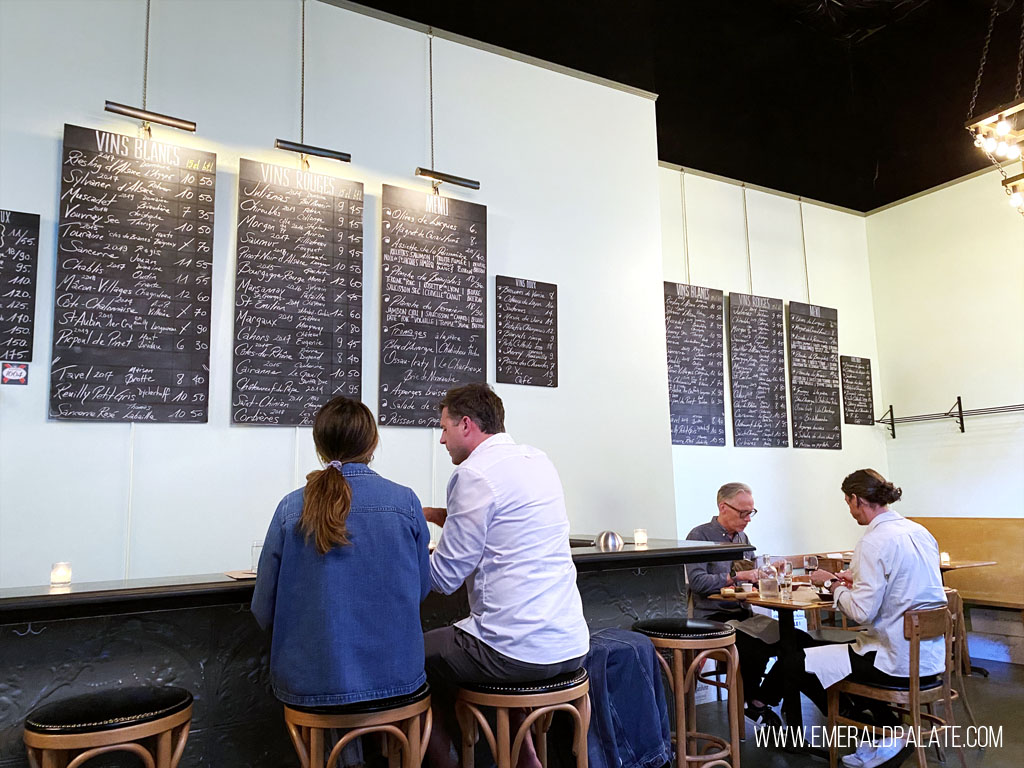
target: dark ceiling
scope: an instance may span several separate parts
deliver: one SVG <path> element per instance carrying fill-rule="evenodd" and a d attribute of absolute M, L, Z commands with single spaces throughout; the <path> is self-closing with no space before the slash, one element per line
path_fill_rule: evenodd
<path fill-rule="evenodd" d="M 660 94 L 656 106 L 660 160 L 863 211 L 867 211 L 985 167 L 988 163 L 963 129 L 993 0 L 598 0 L 582 2 L 524 0 L 363 0 L 363 4 L 391 14 Z M 978 112 L 1013 99 L 1023 0 L 997 0 L 1000 9 L 978 102 Z"/>

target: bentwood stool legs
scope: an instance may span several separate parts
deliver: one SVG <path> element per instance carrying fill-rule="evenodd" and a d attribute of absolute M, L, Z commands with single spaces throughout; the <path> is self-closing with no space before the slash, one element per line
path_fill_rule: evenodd
<path fill-rule="evenodd" d="M 743 721 L 743 698 L 740 692 L 739 659 L 735 644 L 735 631 L 727 624 L 700 619 L 669 619 L 638 620 L 632 629 L 649 637 L 656 649 L 674 697 L 677 768 L 697 763 L 704 768 L 724 766 L 740 767 L 740 725 Z M 709 658 L 726 662 L 726 680 L 723 685 L 728 689 L 730 740 L 696 730 L 695 692 L 701 668 Z M 661 650 L 670 650 L 672 659 L 671 667 L 660 654 Z"/>
<path fill-rule="evenodd" d="M 113 752 L 126 752 L 136 755 L 146 768 L 176 768 L 183 754 L 191 720 L 193 696 L 188 690 L 175 687 L 133 687 L 113 689 L 53 702 L 31 712 L 26 719 L 24 741 L 32 768 L 78 768 L 100 755 Z"/>
<path fill-rule="evenodd" d="M 336 768 L 343 748 L 358 737 L 370 734 L 382 734 L 385 740 L 385 751 L 393 768 L 397 762 L 404 768 L 417 768 L 422 762 L 432 727 L 429 688 L 426 684 L 417 691 L 406 696 L 362 702 L 338 707 L 302 707 L 285 705 L 284 710 L 286 726 L 303 768 Z M 332 748 L 325 762 L 325 731 L 344 730 L 344 734 Z"/>
<path fill-rule="evenodd" d="M 482 731 L 499 768 L 511 768 L 516 765 L 525 740 L 532 730 L 536 738 L 536 749 L 542 765 L 547 768 L 547 733 L 556 712 L 565 710 L 571 714 L 574 725 L 573 751 L 576 756 L 577 768 L 588 768 L 587 737 L 590 721 L 589 679 L 585 668 L 546 680 L 526 683 L 495 683 L 467 685 L 459 689 L 455 706 L 462 737 L 461 768 L 472 768 L 478 732 Z M 510 710 L 526 709 L 528 713 L 513 735 L 511 731 Z M 481 707 L 493 707 L 496 713 L 496 734 L 492 730 Z"/>

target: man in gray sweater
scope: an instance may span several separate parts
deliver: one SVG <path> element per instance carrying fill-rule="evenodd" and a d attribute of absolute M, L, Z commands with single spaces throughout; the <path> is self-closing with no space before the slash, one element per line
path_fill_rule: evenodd
<path fill-rule="evenodd" d="M 744 582 L 757 582 L 756 570 L 733 570 L 734 563 L 729 561 L 688 564 L 686 570 L 688 585 L 693 597 L 695 617 L 724 622 L 733 619 L 742 620 L 751 616 L 751 609 L 742 602 L 710 601 L 706 596 L 720 592 L 722 588 Z M 687 540 L 751 544 L 744 531 L 757 512 L 750 487 L 742 483 L 724 484 L 717 493 L 718 515 L 706 523 L 695 527 L 687 536 Z M 735 636 L 744 688 L 745 713 L 754 725 L 782 725 L 778 715 L 759 699 L 762 678 L 769 659 L 778 652 L 775 646 L 738 630 Z M 753 560 L 754 548 L 752 544 L 750 551 L 743 554 Z"/>

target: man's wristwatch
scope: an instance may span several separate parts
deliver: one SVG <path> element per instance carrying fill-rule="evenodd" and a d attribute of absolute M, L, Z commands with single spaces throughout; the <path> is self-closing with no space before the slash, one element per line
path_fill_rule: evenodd
<path fill-rule="evenodd" d="M 836 578 L 826 580 L 823 585 L 825 589 L 831 591 L 832 585 L 840 581 L 840 579 Z"/>

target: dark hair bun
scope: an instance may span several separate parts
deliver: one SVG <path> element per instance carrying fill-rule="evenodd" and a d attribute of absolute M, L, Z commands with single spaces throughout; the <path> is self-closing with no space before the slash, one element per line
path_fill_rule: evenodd
<path fill-rule="evenodd" d="M 884 506 L 899 500 L 902 495 L 902 489 L 885 480 L 880 473 L 872 469 L 861 469 L 847 476 L 844 480 L 841 487 L 846 496 L 856 496 L 872 504 Z"/>
<path fill-rule="evenodd" d="M 886 482 L 879 487 L 878 492 L 878 503 L 884 505 L 890 504 L 900 500 L 902 495 L 902 489 L 894 486 L 892 482 Z"/>

